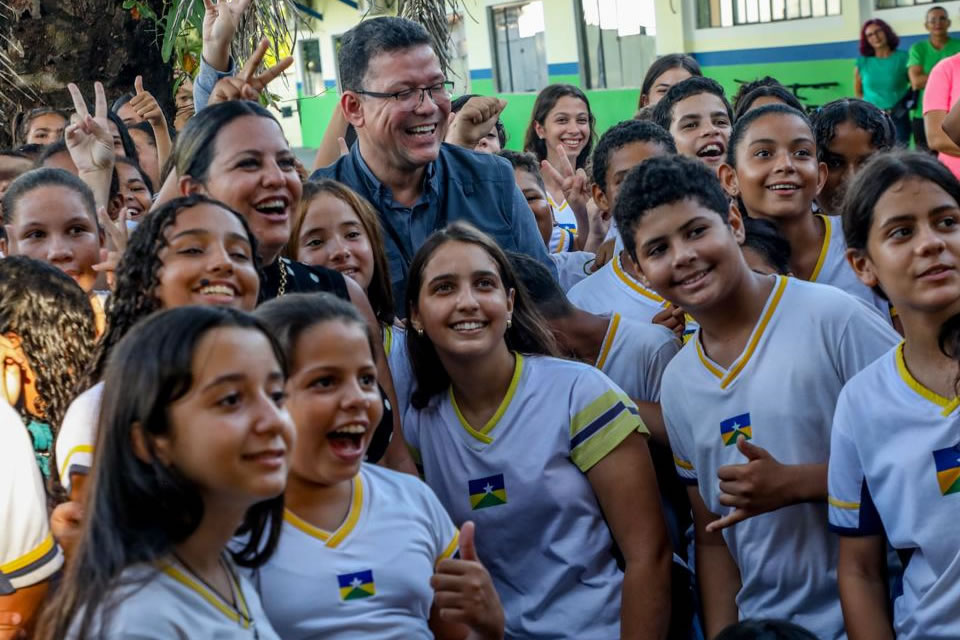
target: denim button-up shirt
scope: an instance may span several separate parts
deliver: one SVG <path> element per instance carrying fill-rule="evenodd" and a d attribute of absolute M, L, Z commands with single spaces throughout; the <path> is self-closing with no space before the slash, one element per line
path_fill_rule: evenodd
<path fill-rule="evenodd" d="M 316 171 L 311 178 L 331 178 L 346 184 L 368 200 L 378 212 L 384 235 L 397 314 L 405 316 L 405 289 L 408 270 L 415 253 L 432 232 L 454 221 L 466 221 L 493 237 L 504 250 L 522 253 L 536 258 L 556 274 L 556 267 L 550 259 L 533 215 L 522 193 L 516 186 L 512 167 L 508 161 L 493 155 L 479 153 L 444 143 L 436 160 L 427 165 L 422 193 L 412 208 L 395 202 L 391 189 L 379 181 L 361 157 L 358 144 L 354 144 L 350 152 L 328 167 Z"/>

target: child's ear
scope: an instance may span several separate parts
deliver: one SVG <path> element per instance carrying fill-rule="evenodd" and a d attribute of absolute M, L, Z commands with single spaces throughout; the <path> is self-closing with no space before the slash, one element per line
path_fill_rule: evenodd
<path fill-rule="evenodd" d="M 817 195 L 819 195 L 821 191 L 825 184 L 828 174 L 828 169 L 826 163 L 820 162 L 818 165 L 818 170 Z"/>
<path fill-rule="evenodd" d="M 533 123 L 536 135 L 541 139 L 545 139 L 545 128 L 537 121 L 535 119 Z"/>
<path fill-rule="evenodd" d="M 108 206 L 107 206 L 109 217 L 115 221 L 119 219 L 119 214 L 124 202 L 124 197 L 118 194 L 109 199 Z"/>
<path fill-rule="evenodd" d="M 595 182 L 592 185 L 592 191 L 593 199 L 600 211 L 607 212 L 611 212 L 611 206 L 603 189 Z"/>
<path fill-rule="evenodd" d="M 161 436 L 153 437 L 147 434 L 143 429 L 141 423 L 136 422 L 132 425 L 131 434 L 131 445 L 135 456 L 144 463 L 149 464 L 156 460 L 167 466 L 171 465 L 169 451 L 171 442 L 168 436 Z"/>
<path fill-rule="evenodd" d="M 179 177 L 178 184 L 178 188 L 181 196 L 187 196 L 197 194 L 207 194 L 207 190 L 203 184 L 193 179 L 190 175 Z"/>
<path fill-rule="evenodd" d="M 731 201 L 728 213 L 728 224 L 738 245 L 743 245 L 745 238 L 745 227 L 743 217 L 735 200 Z"/>
<path fill-rule="evenodd" d="M 740 195 L 738 178 L 735 169 L 726 163 L 722 163 L 718 169 L 718 177 L 722 186 L 728 195 L 735 198 Z"/>
<path fill-rule="evenodd" d="M 879 285 L 879 280 L 876 275 L 872 261 L 864 249 L 846 249 L 845 257 L 853 270 L 862 283 L 871 288 L 875 287 Z"/>

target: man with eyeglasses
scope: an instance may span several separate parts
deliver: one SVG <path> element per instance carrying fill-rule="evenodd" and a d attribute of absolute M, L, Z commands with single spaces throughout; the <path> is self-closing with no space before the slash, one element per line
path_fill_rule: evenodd
<path fill-rule="evenodd" d="M 356 129 L 357 139 L 350 152 L 311 176 L 331 178 L 343 182 L 369 200 L 378 211 L 384 234 L 396 309 L 400 315 L 405 315 L 404 291 L 409 265 L 417 250 L 431 233 L 455 221 L 467 221 L 493 237 L 503 249 L 523 253 L 539 260 L 556 272 L 525 199 L 515 184 L 512 167 L 506 160 L 487 154 L 480 154 L 445 141 L 454 85 L 443 74 L 428 33 L 421 25 L 403 18 L 381 17 L 365 20 L 343 35 L 339 55 L 339 67 L 342 90 L 340 105 L 347 121 Z M 478 127 L 477 139 L 492 127 L 499 109 L 493 107 L 487 128 Z"/>
<path fill-rule="evenodd" d="M 925 27 L 929 33 L 929 38 L 915 43 L 910 47 L 908 55 L 908 71 L 912 88 L 920 91 L 916 107 L 911 115 L 911 127 L 915 145 L 918 150 L 929 150 L 924 130 L 923 113 L 923 95 L 930 72 L 938 62 L 960 52 L 960 40 L 949 37 L 948 31 L 951 24 L 946 10 L 938 5 L 926 10 Z"/>

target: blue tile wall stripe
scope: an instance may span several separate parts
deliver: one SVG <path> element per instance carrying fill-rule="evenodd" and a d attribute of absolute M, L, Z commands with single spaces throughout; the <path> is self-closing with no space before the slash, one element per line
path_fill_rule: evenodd
<path fill-rule="evenodd" d="M 743 49 L 719 51 L 696 52 L 692 54 L 703 67 L 718 66 L 787 62 L 803 62 L 801 61 L 859 57 L 858 40 L 851 40 L 804 45 Z M 902 36 L 898 49 L 907 50 L 914 43 L 928 38 L 924 33 L 920 35 Z M 960 34 L 950 34 L 954 37 L 960 36 Z"/>

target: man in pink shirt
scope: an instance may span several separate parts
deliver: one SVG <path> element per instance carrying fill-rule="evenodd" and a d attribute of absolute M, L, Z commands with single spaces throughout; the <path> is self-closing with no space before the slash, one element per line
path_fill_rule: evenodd
<path fill-rule="evenodd" d="M 949 138 L 942 128 L 944 119 L 951 108 L 960 98 L 960 53 L 940 61 L 934 66 L 928 77 L 923 100 L 924 127 L 930 149 L 939 152 L 938 159 L 960 179 L 960 147 Z"/>

